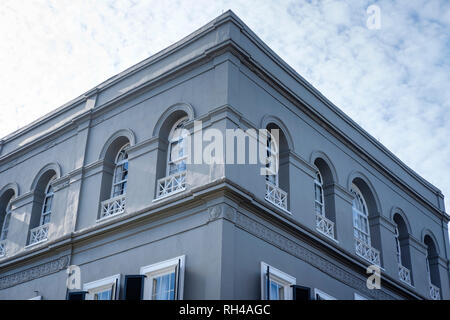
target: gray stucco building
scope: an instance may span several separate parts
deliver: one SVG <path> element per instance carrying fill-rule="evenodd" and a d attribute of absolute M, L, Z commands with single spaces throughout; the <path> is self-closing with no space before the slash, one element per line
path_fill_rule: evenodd
<path fill-rule="evenodd" d="M 184 39 L 101 84 L 46 116 L 0 140 L 0 299 L 66 299 L 68 292 L 86 291 L 86 299 L 123 299 L 141 284 L 143 299 L 291 299 L 305 287 L 313 299 L 450 299 L 448 221 L 442 192 L 415 173 L 323 96 L 274 53 L 232 12 L 228 11 Z M 195 143 L 196 123 L 201 122 L 203 130 L 216 129 L 225 136 L 226 129 L 279 129 L 279 171 L 275 177 L 262 175 L 260 164 L 200 163 L 188 161 L 187 142 Z M 367 266 L 380 266 L 381 287 L 373 289 L 367 287 Z M 195 137 L 189 142 L 184 132 Z M 200 134 L 204 146 L 208 139 Z M 303 287 L 295 291 L 293 285 Z"/>

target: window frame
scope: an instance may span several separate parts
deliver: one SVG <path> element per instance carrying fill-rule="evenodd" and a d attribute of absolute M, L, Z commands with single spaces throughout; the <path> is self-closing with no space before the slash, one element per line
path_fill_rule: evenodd
<path fill-rule="evenodd" d="M 12 205 L 11 203 L 13 199 L 11 198 L 8 203 L 5 210 L 5 214 L 3 220 L 2 226 L 0 232 L 0 241 L 3 241 L 7 239 L 9 228 L 10 220 L 12 213 Z M 6 229 L 5 231 L 5 227 L 6 225 Z"/>
<path fill-rule="evenodd" d="M 314 288 L 314 300 L 336 300 L 338 299 L 328 294 L 323 291 L 316 288 Z M 317 299 L 317 296 L 319 296 L 323 299 Z"/>
<path fill-rule="evenodd" d="M 365 199 L 361 191 L 356 185 L 352 183 L 350 193 L 354 195 L 355 199 L 352 202 L 352 217 L 353 221 L 354 237 L 364 242 L 371 247 L 371 238 L 369 220 L 368 221 L 369 216 L 368 207 Z M 361 229 L 357 226 L 355 216 L 355 211 L 358 216 L 363 218 L 367 227 L 367 231 Z M 354 201 L 357 201 L 361 199 L 360 203 L 365 210 L 365 213 L 354 206 Z M 364 239 L 355 235 L 355 230 L 360 234 L 366 235 L 367 241 Z"/>
<path fill-rule="evenodd" d="M 112 183 L 111 188 L 111 198 L 117 197 L 126 194 L 126 190 L 128 182 L 128 175 L 129 171 L 128 162 L 129 164 L 128 157 L 128 153 L 126 149 L 130 146 L 130 143 L 126 143 L 125 145 L 121 147 L 119 151 L 117 153 L 114 163 L 114 171 Z M 116 182 L 116 177 L 118 172 L 118 168 L 122 166 L 122 172 L 124 171 L 123 168 L 124 164 L 127 164 L 127 178 Z M 115 187 L 118 185 L 124 184 L 122 183 L 126 183 L 126 187 L 125 188 L 121 188 L 121 193 L 117 195 L 115 195 Z M 118 159 L 122 152 L 124 152 L 126 156 L 123 160 L 118 161 Z"/>
<path fill-rule="evenodd" d="M 179 125 L 185 123 L 189 120 L 188 116 L 184 116 L 176 121 L 169 132 L 168 139 L 167 157 L 166 162 L 166 176 L 178 174 L 186 171 L 186 167 L 184 170 L 178 170 L 178 168 L 176 172 L 171 173 L 171 164 L 176 164 L 181 162 L 184 160 L 188 159 L 188 152 L 189 148 L 185 144 L 183 147 L 183 156 L 177 158 L 173 160 L 171 159 L 172 149 L 172 145 L 179 142 L 186 143 L 186 139 L 187 135 L 183 134 L 183 130 L 188 131 L 184 127 Z M 182 135 L 174 139 L 173 135 L 177 129 L 182 130 Z"/>
<path fill-rule="evenodd" d="M 314 196 L 315 208 L 315 212 L 319 214 L 324 217 L 325 217 L 325 205 L 324 196 L 323 183 L 323 179 L 321 174 L 319 170 L 317 170 L 315 175 L 314 182 Z M 316 188 L 317 186 L 320 190 L 321 196 L 321 202 L 318 201 L 316 197 Z M 320 205 L 321 210 L 319 213 L 316 209 L 316 204 Z"/>
<path fill-rule="evenodd" d="M 153 279 L 160 276 L 174 272 L 178 265 L 178 276 L 177 273 L 175 278 L 174 293 L 174 300 L 183 300 L 184 290 L 185 259 L 185 254 L 174 258 L 159 262 L 146 266 L 140 268 L 140 274 L 146 276 L 144 282 L 144 289 L 143 300 L 153 300 Z M 173 270 L 172 272 L 167 272 Z"/>
<path fill-rule="evenodd" d="M 276 151 L 278 147 L 272 139 L 272 135 L 267 128 L 267 137 L 265 149 L 266 149 L 267 164 L 266 165 L 266 172 L 269 172 L 273 174 L 269 175 L 265 176 L 266 181 L 273 184 L 274 186 L 279 187 L 279 173 L 274 170 L 273 169 L 273 163 L 269 160 L 273 159 L 273 152 L 274 148 Z M 271 178 L 269 177 L 273 177 L 273 181 Z M 275 149 L 273 146 L 275 145 Z M 276 163 L 275 166 L 276 168 Z"/>
<path fill-rule="evenodd" d="M 53 210 L 54 198 L 54 192 L 52 184 L 55 179 L 56 179 L 56 175 L 54 175 L 49 181 L 45 189 L 44 197 L 41 209 L 41 213 L 39 225 L 40 226 L 50 223 L 52 211 Z M 51 203 L 49 207 L 50 207 L 49 210 L 46 204 L 49 199 L 51 199 Z M 46 223 L 45 220 L 46 216 L 49 216 L 48 220 Z"/>
<path fill-rule="evenodd" d="M 273 277 L 275 281 L 274 282 L 283 286 L 283 290 L 284 300 L 293 300 L 293 293 L 292 286 L 296 284 L 296 278 L 262 261 L 261 262 L 261 300 L 267 300 L 267 286 L 266 288 L 267 280 L 267 267 L 269 267 L 270 281 Z"/>
<path fill-rule="evenodd" d="M 118 300 L 120 284 L 121 274 L 117 274 L 112 276 L 101 279 L 83 284 L 83 291 L 87 292 L 84 300 L 93 300 L 95 293 L 105 292 L 109 287 L 111 291 L 111 300 Z"/>

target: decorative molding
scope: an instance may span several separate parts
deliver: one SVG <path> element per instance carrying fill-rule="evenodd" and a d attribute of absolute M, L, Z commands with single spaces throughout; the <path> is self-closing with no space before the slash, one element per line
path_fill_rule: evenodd
<path fill-rule="evenodd" d="M 366 285 L 366 282 L 343 268 L 333 263 L 312 251 L 302 246 L 256 221 L 238 212 L 236 219 L 236 225 L 244 230 L 294 256 L 306 262 L 332 277 L 352 287 L 358 291 L 368 296 L 382 300 L 391 300 L 396 298 L 382 290 L 369 290 Z"/>
<path fill-rule="evenodd" d="M 19 284 L 26 282 L 45 276 L 58 272 L 64 269 L 69 266 L 70 259 L 68 255 L 55 260 L 38 265 L 19 272 L 8 275 L 0 278 L 0 290 L 18 285 Z"/>

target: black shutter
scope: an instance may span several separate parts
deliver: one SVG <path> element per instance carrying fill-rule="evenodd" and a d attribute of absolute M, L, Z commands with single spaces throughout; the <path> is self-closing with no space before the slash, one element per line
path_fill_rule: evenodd
<path fill-rule="evenodd" d="M 143 298 L 144 282 L 145 275 L 126 275 L 125 277 L 125 281 L 124 288 L 125 294 L 124 299 L 127 300 L 142 300 Z"/>
<path fill-rule="evenodd" d="M 85 300 L 85 296 L 87 292 L 85 291 L 72 291 L 67 293 L 67 300 Z"/>
<path fill-rule="evenodd" d="M 311 300 L 310 292 L 310 288 L 296 285 L 294 285 L 292 286 L 293 290 L 293 300 L 295 300 L 306 301 Z"/>

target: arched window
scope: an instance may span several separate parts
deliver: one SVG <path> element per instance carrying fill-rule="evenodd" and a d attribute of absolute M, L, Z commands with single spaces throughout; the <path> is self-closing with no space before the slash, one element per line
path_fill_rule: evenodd
<path fill-rule="evenodd" d="M 368 218 L 368 209 L 364 198 L 361 192 L 358 187 L 353 183 L 351 187 L 351 192 L 354 196 L 352 204 L 353 218 L 354 230 L 354 234 L 355 238 L 362 241 L 366 244 L 370 246 L 371 239 L 370 238 L 370 234 Z"/>
<path fill-rule="evenodd" d="M 167 174 L 168 176 L 179 173 L 186 171 L 186 162 L 188 155 L 187 153 L 188 149 L 186 143 L 186 136 L 188 135 L 188 131 L 184 127 L 189 118 L 183 117 L 176 122 L 172 128 L 169 134 L 168 141 L 169 139 L 169 146 L 167 162 Z"/>
<path fill-rule="evenodd" d="M 265 199 L 276 206 L 288 212 L 289 173 L 289 146 L 284 132 L 275 123 L 270 123 L 267 125 L 266 152 L 266 188 Z"/>
<path fill-rule="evenodd" d="M 5 212 L 4 219 L 3 217 L 3 222 L 0 237 L 0 241 L 6 240 L 9 228 L 9 225 L 12 211 L 11 210 L 11 200 L 10 200 L 7 205 Z"/>
<path fill-rule="evenodd" d="M 57 177 L 53 176 L 50 180 L 45 190 L 44 201 L 43 201 L 41 217 L 40 221 L 40 225 L 43 225 L 49 223 L 50 221 L 52 209 L 53 200 L 54 196 L 53 188 L 51 185 L 52 181 Z"/>
<path fill-rule="evenodd" d="M 325 215 L 325 206 L 323 188 L 323 180 L 321 175 L 319 171 L 317 171 L 315 177 L 314 181 L 315 201 L 315 212 L 323 216 Z"/>
<path fill-rule="evenodd" d="M 424 242 L 427 248 L 426 257 L 426 265 L 429 283 L 429 290 L 430 298 L 434 300 L 441 300 L 440 293 L 440 285 L 439 262 L 439 257 L 436 245 L 433 239 L 429 235 L 425 235 Z"/>
<path fill-rule="evenodd" d="M 111 193 L 111 198 L 117 197 L 126 193 L 127 182 L 128 176 L 128 155 L 125 149 L 130 145 L 127 144 L 121 148 L 116 157 L 115 161 L 115 165 L 113 181 Z"/>

